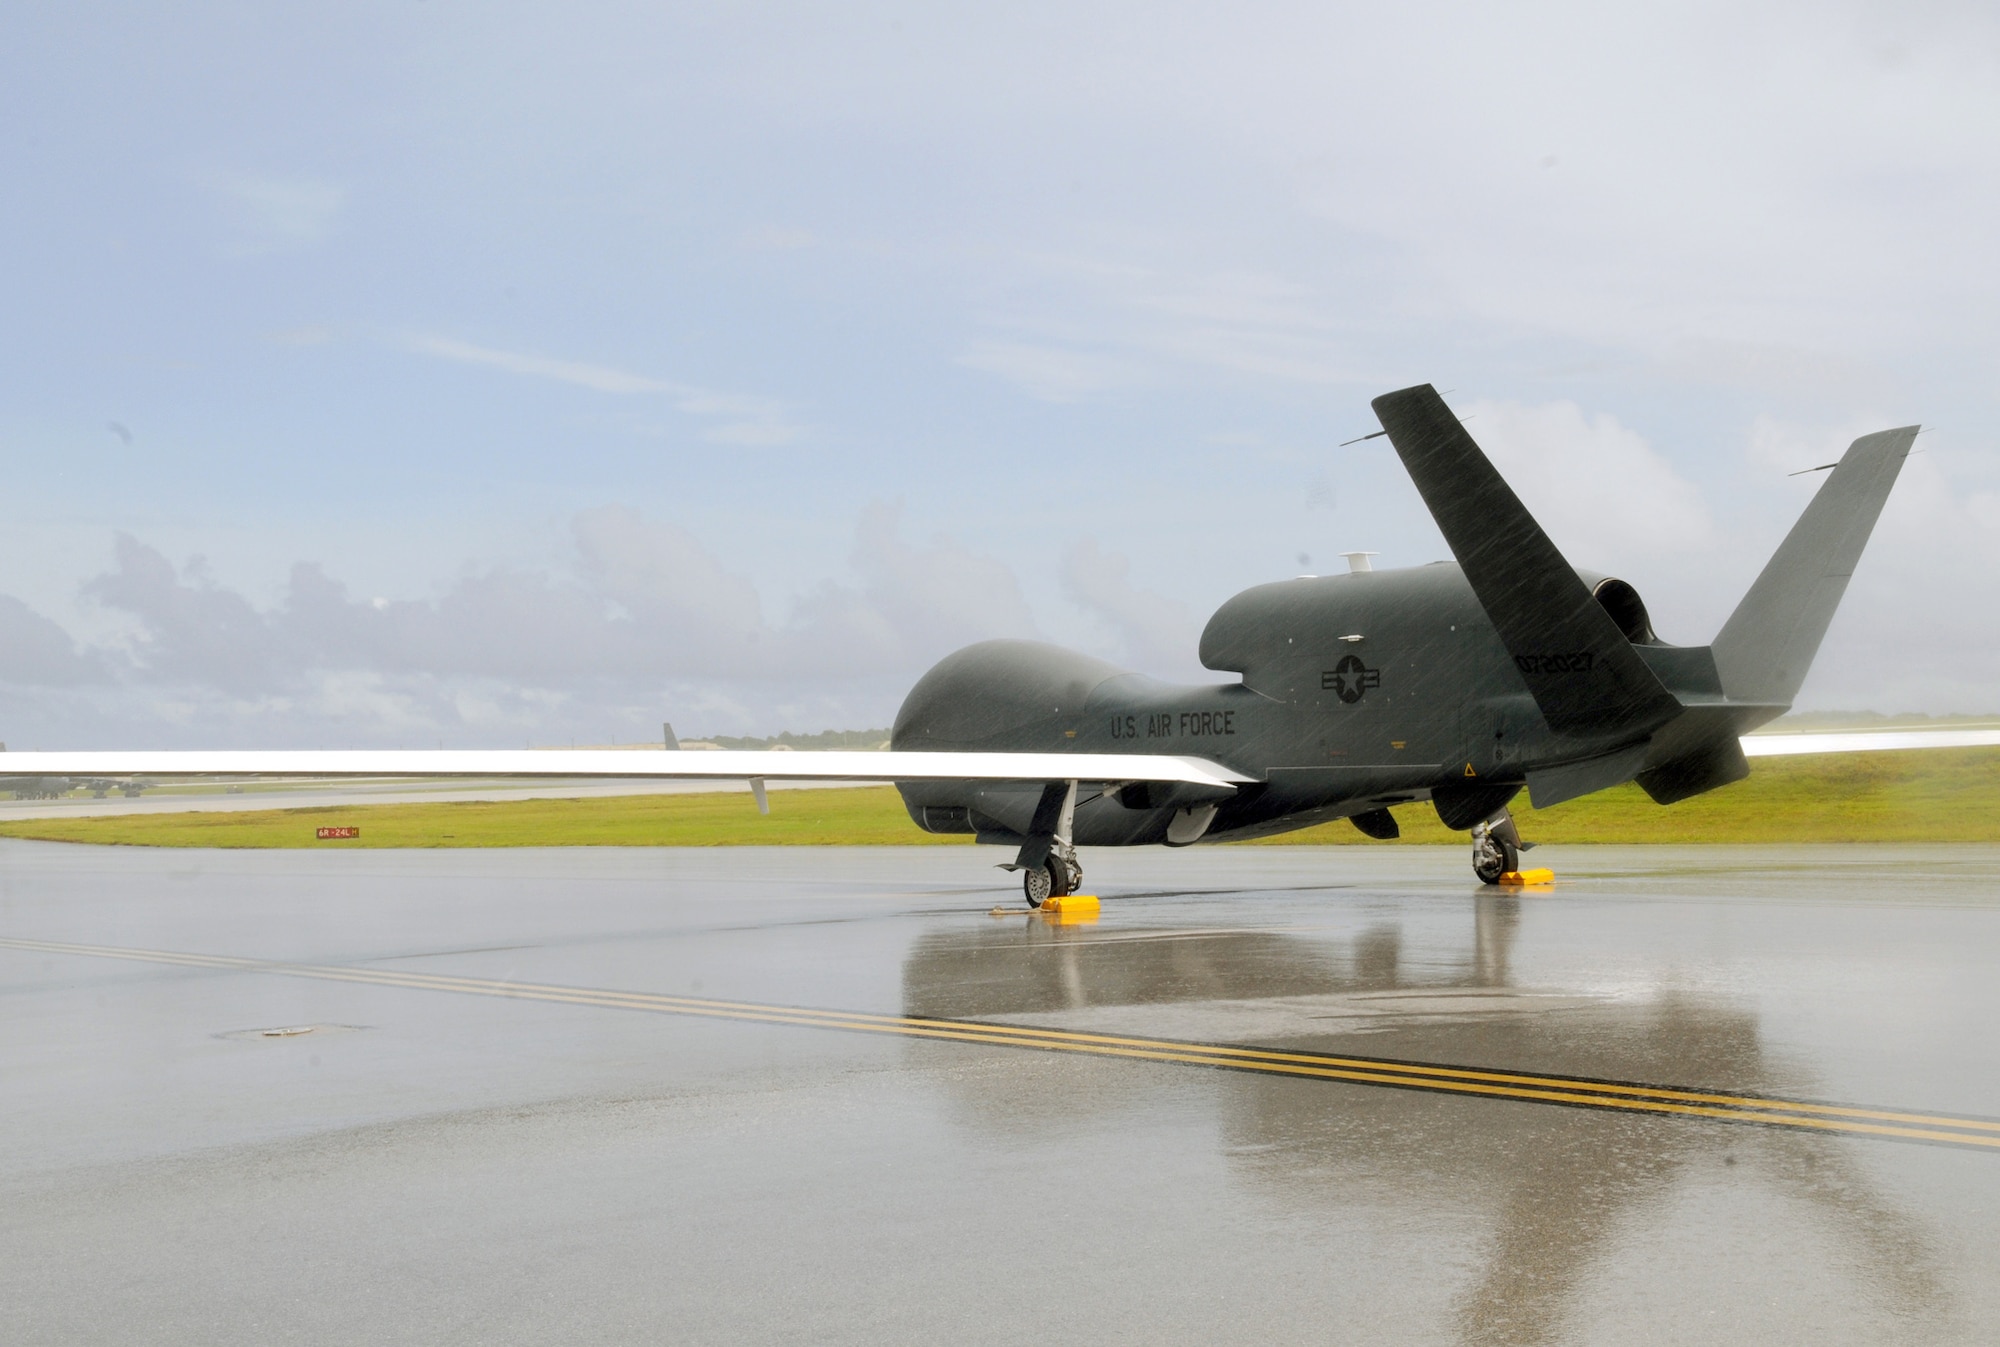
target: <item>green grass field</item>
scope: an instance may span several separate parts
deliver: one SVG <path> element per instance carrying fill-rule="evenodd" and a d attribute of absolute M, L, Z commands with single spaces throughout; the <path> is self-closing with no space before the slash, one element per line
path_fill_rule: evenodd
<path fill-rule="evenodd" d="M 772 791 L 770 816 L 758 815 L 746 793 L 633 796 L 576 800 L 398 804 L 28 820 L 0 823 L 0 836 L 96 844 L 218 848 L 829 845 L 966 845 L 971 838 L 927 835 L 911 823 L 892 787 Z M 1966 749 L 1774 759 L 1756 763 L 1751 779 L 1671 807 L 1656 806 L 1632 785 L 1538 812 L 1522 805 L 1517 816 L 1531 841 L 1560 843 L 2000 842 L 2000 750 Z M 1404 844 L 1462 844 L 1464 835 L 1444 829 L 1427 803 L 1398 807 Z M 1376 845 L 1343 820 L 1253 845 L 1334 844 Z M 359 826 L 358 840 L 317 841 L 317 827 Z"/>

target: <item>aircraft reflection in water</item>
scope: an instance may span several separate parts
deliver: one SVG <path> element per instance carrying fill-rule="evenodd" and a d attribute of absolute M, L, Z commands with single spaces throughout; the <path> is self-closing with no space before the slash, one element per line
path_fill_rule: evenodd
<path fill-rule="evenodd" d="M 1950 1309 L 1923 1230 L 1872 1187 L 1835 1139 L 1681 1118 L 1606 1116 L 1566 1108 L 1212 1071 L 1204 1079 L 1218 1100 L 1226 1145 L 1237 1173 L 1270 1189 L 1274 1201 L 1350 1209 L 1386 1207 L 1479 1222 L 1472 1230 L 1484 1258 L 1456 1305 L 1464 1340 L 1533 1345 L 1565 1338 L 1595 1264 L 1684 1188 L 1727 1166 L 1731 1183 L 1814 1210 L 1816 1227 L 1847 1254 L 1858 1286 L 1905 1330 L 1941 1320 Z M 1646 1004 L 1517 988 L 1508 970 L 1520 909 L 1511 894 L 1475 897 L 1469 942 L 1417 967 L 1404 955 L 1401 923 L 1384 920 L 1347 941 L 1251 930 L 1107 930 L 1042 922 L 933 933 L 919 940 L 903 964 L 904 1014 L 973 1018 L 1420 1061 L 1796 1095 L 1814 1093 L 1810 1079 L 1766 1054 L 1753 1013 L 1676 994 Z M 950 1072 L 943 1084 L 974 1118 L 1003 1131 L 1074 1122 L 1102 1093 L 1064 1089 L 1045 1120 L 1026 1116 L 1019 1082 Z"/>

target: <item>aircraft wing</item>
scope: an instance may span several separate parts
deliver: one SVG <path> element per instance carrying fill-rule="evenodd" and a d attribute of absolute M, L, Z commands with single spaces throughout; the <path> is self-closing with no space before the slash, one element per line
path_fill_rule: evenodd
<path fill-rule="evenodd" d="M 1772 733 L 1747 735 L 1740 740 L 1746 758 L 1849 752 L 2000 746 L 2000 728 L 1938 729 L 1925 729 Z"/>
<path fill-rule="evenodd" d="M 19 776 L 84 777 L 248 775 L 294 777 L 452 777 L 913 781 L 933 780 L 1174 782 L 1227 787 L 1254 779 L 1202 758 L 1166 755 L 1005 752 L 858 751 L 555 750 L 324 750 L 8 752 L 0 755 L 0 771 Z"/>

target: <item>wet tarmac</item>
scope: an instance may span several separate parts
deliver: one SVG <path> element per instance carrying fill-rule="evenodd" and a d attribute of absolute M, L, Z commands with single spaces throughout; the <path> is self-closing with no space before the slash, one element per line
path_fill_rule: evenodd
<path fill-rule="evenodd" d="M 1516 895 L 1478 889 L 1457 849 L 1229 848 L 1087 854 L 1100 919 L 1071 925 L 987 910 L 1019 901 L 984 849 L 267 853 L 151 852 L 0 841 L 0 1342 L 1372 1342 L 1418 1343 L 1994 1342 L 2000 1325 L 2000 848 L 1545 848 L 1558 887 Z"/>

